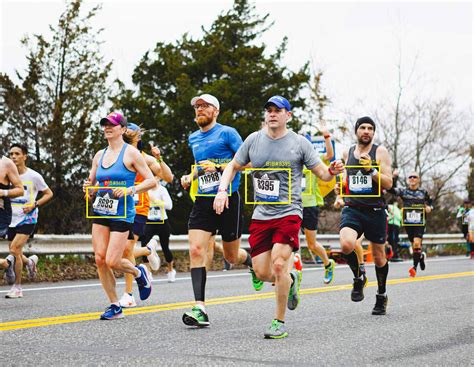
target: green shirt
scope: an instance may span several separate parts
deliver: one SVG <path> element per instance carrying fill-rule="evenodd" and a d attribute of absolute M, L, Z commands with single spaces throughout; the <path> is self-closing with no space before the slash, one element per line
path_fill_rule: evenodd
<path fill-rule="evenodd" d="M 392 204 L 390 205 L 389 206 L 389 217 L 388 215 L 389 220 L 388 224 L 392 224 L 396 226 L 401 226 L 401 222 L 402 216 L 400 208 L 399 209 L 397 205 Z"/>
<path fill-rule="evenodd" d="M 307 207 L 322 206 L 324 205 L 324 200 L 319 188 L 318 183 L 318 177 L 311 172 L 305 171 L 306 173 L 305 177 L 306 185 L 310 185 L 309 181 L 311 180 L 311 191 L 307 188 L 302 194 L 302 200 L 303 208 Z M 320 159 L 323 160 L 324 154 L 320 154 Z M 311 192 L 311 194 L 307 193 Z"/>

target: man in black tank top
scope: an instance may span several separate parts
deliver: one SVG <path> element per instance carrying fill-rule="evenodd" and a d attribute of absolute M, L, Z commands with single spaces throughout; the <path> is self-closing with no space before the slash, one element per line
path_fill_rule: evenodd
<path fill-rule="evenodd" d="M 355 131 L 358 143 L 342 154 L 346 163 L 346 168 L 341 186 L 341 195 L 344 199 L 345 206 L 342 212 L 340 227 L 340 241 L 342 250 L 354 275 L 353 289 L 351 295 L 352 301 L 357 302 L 364 300 L 363 289 L 367 282 L 366 273 L 361 273 L 355 249 L 357 239 L 363 234 L 371 244 L 377 277 L 378 287 L 375 306 L 371 314 L 383 316 L 386 312 L 387 299 L 386 290 L 386 283 L 388 272 L 388 263 L 385 253 L 385 247 L 387 224 L 382 195 L 382 189 L 391 189 L 392 183 L 391 160 L 386 148 L 373 143 L 373 139 L 375 131 L 375 122 L 369 117 L 362 117 L 355 123 Z"/>
<path fill-rule="evenodd" d="M 18 170 L 13 162 L 9 158 L 0 156 L 0 237 L 4 237 L 8 230 L 12 217 L 11 198 L 22 196 L 24 193 L 23 185 L 19 175 Z M 5 259 L 0 259 L 0 267 L 6 269 L 6 279 L 8 284 L 13 284 L 15 280 L 15 274 L 14 270 L 15 266 L 15 256 L 10 255 Z"/>

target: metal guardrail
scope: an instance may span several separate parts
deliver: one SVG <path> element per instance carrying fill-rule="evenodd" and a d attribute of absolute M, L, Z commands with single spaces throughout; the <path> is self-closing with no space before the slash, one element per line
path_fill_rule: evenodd
<path fill-rule="evenodd" d="M 93 254 L 91 239 L 91 235 L 78 234 L 76 235 L 37 235 L 25 245 L 24 252 L 38 254 Z M 457 244 L 466 242 L 460 233 L 458 234 L 424 234 L 423 245 L 434 245 Z M 173 251 L 187 251 L 189 247 L 187 235 L 172 235 L 170 238 L 170 249 Z M 319 234 L 318 240 L 324 247 L 334 249 L 340 248 L 338 234 Z M 5 254 L 9 253 L 8 246 L 9 243 L 5 240 L 0 240 L 0 254 Z M 249 235 L 243 234 L 241 242 L 241 247 L 249 249 L 248 239 Z M 301 247 L 306 247 L 306 242 L 303 235 L 300 238 Z M 407 242 L 407 235 L 400 235 L 400 242 Z"/>

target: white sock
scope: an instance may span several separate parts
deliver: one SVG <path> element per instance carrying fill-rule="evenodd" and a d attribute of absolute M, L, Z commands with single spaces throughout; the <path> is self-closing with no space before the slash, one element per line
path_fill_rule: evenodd
<path fill-rule="evenodd" d="M 206 312 L 206 310 L 204 305 L 200 304 L 196 304 L 196 307 L 200 308 L 205 314 Z"/>

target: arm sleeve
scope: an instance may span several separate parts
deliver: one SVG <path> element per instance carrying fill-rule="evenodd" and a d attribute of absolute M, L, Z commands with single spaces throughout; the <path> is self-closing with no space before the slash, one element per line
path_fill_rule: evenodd
<path fill-rule="evenodd" d="M 248 136 L 247 138 L 240 147 L 234 157 L 234 158 L 237 162 L 239 165 L 243 166 L 247 165 L 250 161 L 249 152 L 251 146 L 256 137 L 256 132 Z"/>
<path fill-rule="evenodd" d="M 432 207 L 433 209 L 433 201 L 430 196 L 428 192 L 426 190 L 425 192 L 425 203 Z"/>

